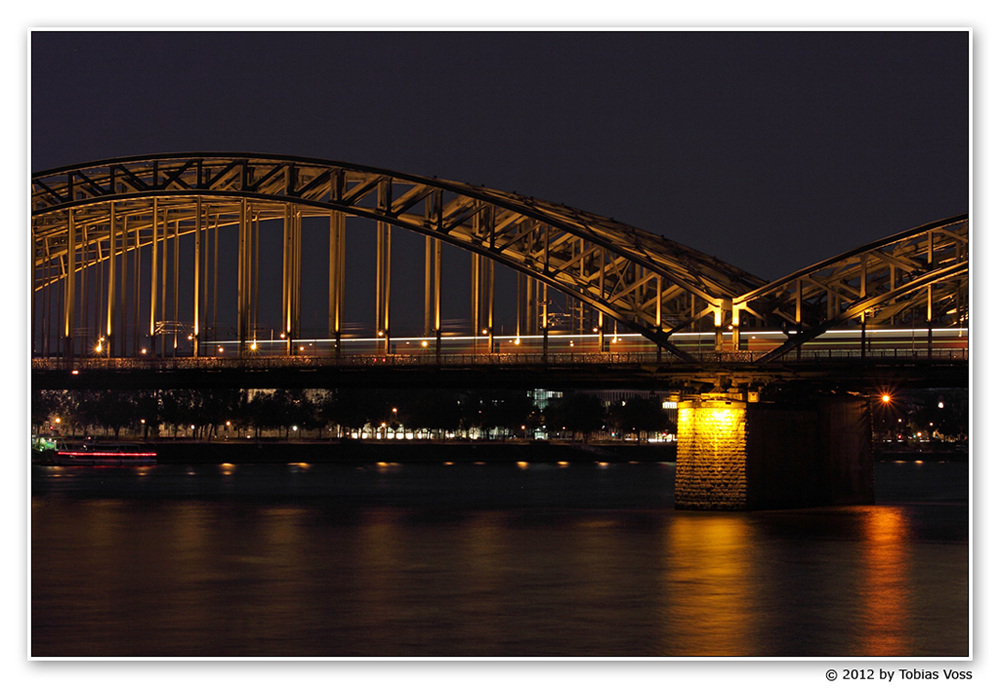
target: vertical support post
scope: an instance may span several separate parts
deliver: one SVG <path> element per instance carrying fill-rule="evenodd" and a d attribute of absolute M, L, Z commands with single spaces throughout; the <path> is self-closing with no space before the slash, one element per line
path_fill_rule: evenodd
<path fill-rule="evenodd" d="M 150 322 L 149 326 L 150 354 L 156 355 L 156 331 L 158 275 L 159 264 L 158 255 L 158 230 L 159 222 L 158 199 L 154 197 L 151 223 L 152 237 L 152 253 L 150 287 Z"/>
<path fill-rule="evenodd" d="M 603 299 L 605 295 L 606 250 L 603 246 L 600 250 L 599 281 L 598 287 L 601 298 Z M 606 341 L 604 325 L 604 315 L 603 311 L 598 311 L 598 321 L 597 325 L 598 333 L 598 351 L 602 353 L 606 352 L 608 348 Z"/>
<path fill-rule="evenodd" d="M 481 316 L 479 309 L 481 298 L 480 294 L 481 282 L 481 256 L 473 252 L 471 255 L 471 266 L 470 270 L 471 288 L 471 305 L 470 320 L 473 338 L 473 342 L 477 341 L 480 334 L 481 322 Z"/>
<path fill-rule="evenodd" d="M 796 299 L 795 303 L 796 313 L 796 332 L 799 333 L 802 329 L 802 279 L 796 279 Z M 797 360 L 801 360 L 801 345 L 796 345 L 796 356 Z"/>
<path fill-rule="evenodd" d="M 715 351 L 718 353 L 723 350 L 723 334 L 722 330 L 723 320 L 723 312 L 721 304 L 713 307 L 714 317 L 715 339 Z"/>
<path fill-rule="evenodd" d="M 732 312 L 732 347 L 733 351 L 741 351 L 742 341 L 740 330 L 741 324 L 741 310 L 740 306 L 734 304 Z"/>
<path fill-rule="evenodd" d="M 172 300 L 173 308 L 172 316 L 173 324 L 173 355 L 176 356 L 178 347 L 178 330 L 179 326 L 178 317 L 179 268 L 180 250 L 179 244 L 180 240 L 180 220 L 176 220 L 174 225 L 173 258 Z"/>
<path fill-rule="evenodd" d="M 429 337 L 432 332 L 432 311 L 433 289 L 433 273 L 432 269 L 433 253 L 433 238 L 426 235 L 425 240 L 424 291 L 424 322 L 423 333 L 424 337 Z"/>
<path fill-rule="evenodd" d="M 196 200 L 194 235 L 194 260 L 193 303 L 193 321 L 192 330 L 193 357 L 198 357 L 200 348 L 200 320 L 201 314 L 200 307 L 201 261 L 202 217 L 202 203 L 200 195 Z"/>
<path fill-rule="evenodd" d="M 861 357 L 863 360 L 866 356 L 867 343 L 866 332 L 866 312 L 862 312 L 861 317 Z"/>
<path fill-rule="evenodd" d="M 436 355 L 440 360 L 442 341 L 442 331 L 441 296 L 442 288 L 441 284 L 442 270 L 442 242 L 438 239 L 434 239 L 434 273 L 433 280 L 434 284 L 433 305 L 433 328 L 435 335 L 435 341 Z"/>
<path fill-rule="evenodd" d="M 108 271 L 107 316 L 105 331 L 107 354 L 110 358 L 112 353 L 113 339 L 113 331 L 115 311 L 116 283 L 116 256 L 117 258 L 115 204 L 111 201 L 109 212 L 109 267 Z"/>
<path fill-rule="evenodd" d="M 440 329 L 440 275 L 441 241 L 428 235 L 425 239 L 424 309 L 424 337 L 430 337 Z"/>
<path fill-rule="evenodd" d="M 65 345 L 64 352 L 67 357 L 72 359 L 75 353 L 73 338 L 75 302 L 76 242 L 75 211 L 72 207 L 69 211 L 67 235 L 67 249 L 66 272 L 64 283 L 64 312 L 63 316 Z"/>
<path fill-rule="evenodd" d="M 548 285 L 543 283 L 541 287 L 542 291 L 542 319 L 541 324 L 543 336 L 543 362 L 547 362 L 549 330 L 548 309 Z"/>
<path fill-rule="evenodd" d="M 533 335 L 537 334 L 538 317 L 536 296 L 537 290 L 537 282 L 531 277 L 525 275 L 525 313 L 524 334 L 529 335 Z"/>
<path fill-rule="evenodd" d="M 91 300 L 88 293 L 88 289 L 92 271 L 88 270 L 89 266 L 89 245 L 88 226 L 85 222 L 80 229 L 80 276 L 79 321 L 82 326 L 81 348 L 80 355 L 85 355 L 90 347 L 89 335 L 91 331 L 90 310 L 88 306 Z M 100 322 L 96 316 L 93 322 L 95 332 L 100 333 Z"/>
<path fill-rule="evenodd" d="M 896 286 L 896 265 L 889 265 L 890 283 L 890 291 L 894 293 Z M 893 315 L 890 320 L 890 325 L 894 325 L 896 322 L 896 317 L 897 316 Z"/>
<path fill-rule="evenodd" d="M 382 341 L 384 354 L 391 354 L 390 313 L 391 255 L 391 227 L 389 223 L 381 220 L 377 224 L 377 288 L 376 292 L 377 304 L 377 328 Z M 388 213 L 391 201 L 391 196 L 390 180 L 382 179 L 378 185 L 378 210 L 384 215 Z"/>
<path fill-rule="evenodd" d="M 860 299 L 864 300 L 867 295 L 867 263 L 868 257 L 867 253 L 861 256 L 860 295 Z M 863 359 L 866 355 L 866 313 L 862 311 L 861 318 L 861 355 Z"/>
<path fill-rule="evenodd" d="M 251 335 L 252 339 L 251 350 L 256 352 L 257 348 L 257 341 L 259 306 L 259 270 L 260 248 L 260 219 L 259 214 L 255 213 L 253 217 L 253 228 L 254 234 L 251 246 L 252 259 L 253 263 L 252 270 L 252 306 Z"/>
<path fill-rule="evenodd" d="M 166 287 L 167 281 L 167 273 L 169 250 L 168 236 L 169 230 L 169 210 L 165 208 L 163 219 L 162 236 L 161 240 L 162 246 L 162 263 L 160 267 L 161 273 L 161 277 L 159 286 L 160 290 L 160 315 L 161 319 L 166 317 L 167 295 Z M 166 337 L 165 339 L 166 328 L 161 327 L 160 340 L 160 347 L 161 355 L 166 355 Z"/>
<path fill-rule="evenodd" d="M 249 295 L 249 259 L 250 249 L 249 212 L 246 199 L 240 199 L 237 241 L 237 309 L 238 355 L 242 356 L 246 354 L 247 348 L 247 335 L 249 320 L 249 311 L 248 307 Z"/>
<path fill-rule="evenodd" d="M 219 249 L 219 215 L 216 213 L 214 224 L 213 239 L 214 237 L 213 258 L 213 266 L 212 270 L 213 284 L 212 305 L 213 323 L 212 332 L 214 337 L 218 338 L 218 325 L 217 321 L 218 313 L 218 291 L 219 271 L 218 267 Z"/>
<path fill-rule="evenodd" d="M 291 269 L 290 265 L 291 247 L 291 229 L 290 206 L 286 205 L 284 209 L 282 228 L 282 306 L 281 334 L 285 341 L 285 355 L 291 355 L 291 334 L 290 291 Z"/>
<path fill-rule="evenodd" d="M 291 327 L 294 339 L 298 339 L 301 333 L 301 279 L 302 239 L 302 211 L 295 209 L 293 213 L 293 236 L 292 283 L 291 293 L 292 297 L 291 305 L 292 321 Z"/>
<path fill-rule="evenodd" d="M 797 278 L 796 283 L 795 310 L 796 326 L 797 330 L 801 330 L 802 314 L 802 280 Z"/>
<path fill-rule="evenodd" d="M 520 345 L 520 338 L 522 333 L 522 329 L 525 319 L 525 304 L 523 295 L 525 288 L 526 277 L 521 273 L 517 271 L 516 276 L 516 317 L 515 342 Z"/>
<path fill-rule="evenodd" d="M 495 265 L 494 261 L 487 259 L 487 315 L 488 343 L 488 353 L 495 353 L 494 320 L 494 269 Z"/>
<path fill-rule="evenodd" d="M 141 263 L 141 227 L 137 222 L 134 232 L 133 278 L 133 347 L 134 355 L 138 354 L 140 350 L 140 333 L 142 328 L 140 327 Z"/>
<path fill-rule="evenodd" d="M 933 324 L 933 286 L 929 284 L 927 287 L 927 311 L 926 315 L 927 323 L 927 350 L 928 358 L 933 357 L 933 332 L 932 328 Z"/>
<path fill-rule="evenodd" d="M 301 213 L 297 211 L 289 204 L 285 209 L 283 231 L 284 246 L 283 257 L 283 324 L 286 344 L 286 355 L 293 355 L 295 351 L 295 342 L 299 336 L 300 316 L 301 250 Z"/>
<path fill-rule="evenodd" d="M 128 293 L 126 286 L 128 279 L 128 215 L 122 218 L 120 262 L 120 275 L 118 279 L 120 286 L 118 290 L 119 296 L 119 303 L 118 314 L 119 324 L 117 329 L 119 333 L 119 345 L 117 349 L 123 357 L 127 350 L 127 327 Z"/>
<path fill-rule="evenodd" d="M 331 211 L 330 220 L 329 259 L 329 281 L 328 285 L 329 307 L 329 316 L 328 327 L 330 336 L 334 337 L 336 353 L 341 354 L 341 338 L 344 300 L 345 236 L 345 218 L 344 213 L 337 211 Z"/>

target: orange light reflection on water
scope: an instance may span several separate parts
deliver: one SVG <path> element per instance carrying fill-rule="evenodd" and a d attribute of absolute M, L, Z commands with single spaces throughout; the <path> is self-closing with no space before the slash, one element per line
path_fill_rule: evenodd
<path fill-rule="evenodd" d="M 661 648 L 664 656 L 751 656 L 758 652 L 754 642 L 754 634 L 747 630 L 752 627 L 752 607 L 755 593 L 752 585 L 751 530 L 745 519 L 740 515 L 713 514 L 685 514 L 672 520 L 666 532 L 664 550 L 669 562 L 665 567 L 664 589 L 667 595 L 675 594 L 681 589 L 684 593 L 666 600 L 663 637 L 671 639 L 669 646 Z"/>
<path fill-rule="evenodd" d="M 863 537 L 862 565 L 858 582 L 858 593 L 861 600 L 862 622 L 867 632 L 861 635 L 857 656 L 898 656 L 906 654 L 908 648 L 906 636 L 909 619 L 910 605 L 907 543 L 910 537 L 908 520 L 901 508 L 877 507 L 868 510 L 861 524 Z"/>

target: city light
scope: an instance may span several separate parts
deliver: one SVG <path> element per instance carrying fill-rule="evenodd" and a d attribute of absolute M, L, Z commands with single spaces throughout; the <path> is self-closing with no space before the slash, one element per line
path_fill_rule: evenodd
<path fill-rule="evenodd" d="M 882 402 L 885 403 L 889 403 L 891 400 L 891 396 L 888 394 L 883 394 L 881 398 Z"/>

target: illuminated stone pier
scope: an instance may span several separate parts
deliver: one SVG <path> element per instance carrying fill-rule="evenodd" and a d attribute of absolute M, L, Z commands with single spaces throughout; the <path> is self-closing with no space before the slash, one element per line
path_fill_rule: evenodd
<path fill-rule="evenodd" d="M 726 394 L 710 394 L 679 404 L 677 466 L 675 490 L 675 509 L 748 510 L 874 503 L 874 485 L 871 409 L 865 399 L 850 396 L 796 399 L 791 401 L 749 403 Z"/>

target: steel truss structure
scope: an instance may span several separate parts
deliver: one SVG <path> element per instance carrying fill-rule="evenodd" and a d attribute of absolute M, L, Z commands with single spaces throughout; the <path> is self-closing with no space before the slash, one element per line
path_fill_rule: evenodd
<path fill-rule="evenodd" d="M 346 218 L 363 218 L 374 222 L 377 239 L 376 316 L 378 334 L 388 352 L 392 226 L 425 235 L 425 336 L 441 338 L 441 244 L 450 244 L 473 254 L 472 328 L 493 339 L 493 266 L 498 263 L 519 272 L 519 325 L 526 333 L 547 335 L 552 326 L 548 289 L 564 293 L 595 312 L 600 336 L 615 322 L 642 335 L 687 362 L 692 358 L 671 343 L 671 335 L 686 328 L 714 328 L 717 350 L 723 348 L 724 327 L 732 324 L 734 348 L 739 348 L 741 325 L 786 323 L 797 330 L 775 356 L 834 325 L 858 318 L 864 323 L 903 322 L 908 305 L 926 296 L 926 322 L 959 322 L 968 315 L 968 220 L 966 215 L 899 234 L 770 283 L 703 253 L 611 219 L 526 196 L 455 182 L 333 161 L 234 153 L 190 153 L 113 159 L 38 173 L 32 177 L 33 341 L 36 356 L 83 354 L 96 336 L 98 352 L 125 354 L 130 329 L 134 348 L 163 336 L 188 337 L 197 356 L 209 311 L 217 312 L 220 230 L 236 236 L 236 281 L 237 336 L 241 354 L 254 350 L 260 300 L 257 283 L 261 259 L 275 261 L 260 249 L 261 223 L 280 223 L 282 235 L 281 329 L 289 344 L 299 337 L 302 290 L 302 222 L 318 216 L 329 221 L 328 293 L 330 337 L 339 341 L 344 332 Z M 185 261 L 193 317 L 185 323 L 178 315 L 181 255 Z M 182 250 L 181 237 L 194 246 Z"/>
<path fill-rule="evenodd" d="M 926 224 L 869 244 L 801 270 L 733 299 L 732 321 L 737 348 L 741 340 L 738 333 L 743 313 L 793 333 L 787 342 L 760 359 L 762 363 L 773 360 L 830 329 L 856 322 L 860 324 L 863 353 L 866 327 L 927 327 L 930 334 L 933 327 L 969 327 L 969 222 L 967 213 L 954 217 Z"/>

